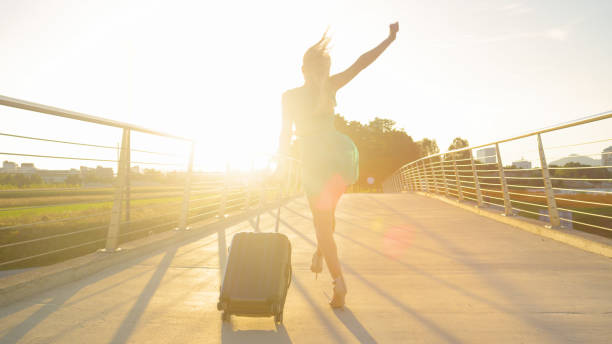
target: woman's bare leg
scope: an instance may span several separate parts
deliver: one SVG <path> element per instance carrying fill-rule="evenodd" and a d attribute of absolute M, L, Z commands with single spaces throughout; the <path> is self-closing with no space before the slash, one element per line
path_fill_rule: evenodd
<path fill-rule="evenodd" d="M 332 233 L 336 232 L 335 231 L 336 223 L 335 214 L 337 203 L 337 202 L 333 205 L 332 210 Z M 321 256 L 323 254 L 318 244 L 317 243 L 317 248 L 316 253 Z M 312 205 L 311 208 L 312 210 Z"/>
<path fill-rule="evenodd" d="M 319 202 L 319 197 L 308 197 L 310 205 L 312 211 L 317 240 L 317 252 L 320 252 L 324 257 L 330 273 L 333 279 L 340 277 L 342 273 L 337 252 L 337 247 L 334 238 L 333 239 L 335 208 L 340 196 L 338 195 L 329 207 L 322 207 L 318 206 Z"/>

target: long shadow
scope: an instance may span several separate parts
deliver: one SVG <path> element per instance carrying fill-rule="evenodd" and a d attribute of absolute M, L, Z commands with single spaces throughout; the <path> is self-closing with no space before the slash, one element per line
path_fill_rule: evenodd
<path fill-rule="evenodd" d="M 415 266 L 410 265 L 394 257 L 389 256 L 382 253 L 378 250 L 370 246 L 356 240 L 341 233 L 337 232 L 334 234 L 377 255 L 401 265 L 419 274 L 420 275 L 435 281 L 464 295 L 478 301 L 488 305 L 501 312 L 511 315 L 516 314 L 513 310 L 506 307 L 482 296 L 472 292 L 462 287 L 442 279 L 424 271 Z M 417 223 L 416 227 L 426 232 L 424 227 Z M 462 260 L 456 260 L 460 263 L 465 264 Z M 531 319 L 531 321 L 539 323 L 537 320 Z M 363 228 L 362 226 L 354 225 L 358 228 Z M 301 216 L 307 218 L 306 216 L 296 213 Z M 294 210 L 290 209 L 290 211 L 295 212 Z M 347 222 L 343 220 L 340 221 Z"/>
<path fill-rule="evenodd" d="M 451 343 L 460 343 L 461 341 L 450 333 L 441 328 L 434 322 L 419 314 L 419 313 L 387 293 L 362 276 L 355 270 L 345 263 L 341 263 L 344 270 L 350 272 L 354 277 L 358 279 L 364 284 L 391 303 L 395 305 L 437 334 L 445 341 Z M 281 219 L 281 223 L 290 230 L 314 247 L 316 247 L 316 243 L 299 231 Z"/>
<path fill-rule="evenodd" d="M 106 313 L 124 304 L 127 300 L 120 299 L 111 304 L 106 302 L 105 308 L 100 308 L 97 313 L 90 317 L 86 318 L 80 318 L 78 322 L 73 325 L 62 330 L 63 332 L 48 338 L 49 342 L 56 342 L 67 335 L 73 330 L 80 327 L 84 324 L 97 318 L 99 313 Z M 130 280 L 148 273 L 153 269 L 148 269 L 135 275 L 120 281 L 108 287 L 94 293 L 84 296 L 83 297 L 64 304 L 64 306 L 69 306 L 78 303 L 84 299 L 90 298 L 97 295 L 114 288 Z M 173 274 L 173 276 L 166 279 L 165 282 L 169 283 L 188 272 L 184 271 Z M 183 294 L 183 296 L 168 302 L 179 303 L 190 296 Z M 203 260 L 207 261 L 213 259 L 216 255 L 216 253 L 208 256 Z M 128 300 L 134 299 L 132 296 Z M 175 258 L 179 256 L 175 254 Z"/>
<path fill-rule="evenodd" d="M 90 277 L 90 283 L 85 284 L 81 284 L 74 282 L 58 287 L 63 289 L 59 294 L 53 297 L 50 301 L 46 301 L 43 306 L 24 320 L 18 325 L 9 330 L 4 336 L 0 338 L 0 343 L 9 342 L 17 342 L 54 312 L 63 307 L 69 305 L 74 304 L 74 301 L 67 303 L 73 296 L 88 285 L 95 283 L 139 263 L 160 252 L 156 251 L 151 253 L 134 259 L 110 269 L 104 270 Z M 16 303 L 6 306 L 0 312 L 0 319 L 4 318 L 21 311 L 32 306 L 32 302 L 22 300 Z M 123 280 L 124 283 L 140 276 L 150 270 L 146 270 Z M 52 290 L 50 290 L 34 297 L 33 300 L 40 300 Z"/>
<path fill-rule="evenodd" d="M 410 244 L 410 249 L 417 249 L 423 251 L 446 258 L 451 259 L 455 259 L 448 255 L 443 254 L 434 250 L 416 245 L 413 243 L 409 243 L 397 238 L 387 238 L 390 240 L 396 241 L 400 243 L 406 244 Z M 340 217 L 336 216 L 336 221 L 346 223 L 365 232 L 370 234 L 372 233 L 371 229 Z M 293 209 L 289 208 L 285 206 L 284 208 L 290 212 L 296 215 L 312 222 L 312 218 L 311 218 L 300 213 Z M 348 211 L 338 209 L 337 212 L 349 214 Z M 344 235 L 336 231 L 335 234 L 346 238 Z M 375 251 L 379 254 L 381 252 Z"/>
<path fill-rule="evenodd" d="M 146 254 L 128 260 L 117 265 L 98 272 L 81 280 L 71 282 L 65 285 L 56 287 L 34 296 L 3 307 L 0 311 L 0 319 L 4 318 L 33 306 L 33 302 L 44 303 L 44 305 L 20 323 L 9 330 L 0 339 L 0 343 L 9 342 L 17 342 L 49 316 L 61 308 L 67 306 L 77 303 L 83 299 L 91 297 L 117 287 L 124 283 L 139 277 L 151 271 L 151 269 L 146 269 L 93 293 L 76 300 L 71 300 L 71 298 L 84 288 L 123 271 L 165 251 L 170 248 L 163 248 L 154 250 Z M 200 237 L 194 238 L 191 242 L 195 242 L 213 234 L 213 232 L 209 233 L 205 233 Z M 54 296 L 48 302 L 46 296 L 55 291 L 59 289 L 59 294 Z M 189 243 L 180 242 L 171 246 L 175 250 Z M 200 246 L 189 251 L 200 248 Z"/>
<path fill-rule="evenodd" d="M 344 307 L 344 309 L 334 310 L 335 315 L 354 336 L 360 343 L 368 344 L 377 343 L 377 342 L 371 335 L 363 326 L 348 307 Z"/>
<path fill-rule="evenodd" d="M 468 267 L 496 290 L 507 295 L 506 298 L 511 300 L 520 294 L 523 298 L 528 296 L 524 293 L 518 292 L 516 288 L 512 288 L 511 284 L 503 280 L 499 277 L 493 277 L 491 274 L 483 273 L 481 267 L 475 266 L 473 262 L 466 258 L 470 254 L 454 245 L 448 240 L 443 238 L 429 230 L 419 221 L 397 210 L 385 203 L 370 196 L 368 198 L 383 207 L 402 217 L 406 221 L 414 225 L 423 231 L 423 233 L 442 245 L 447 248 L 457 256 L 456 261 Z M 547 334 L 553 336 L 557 341 L 562 342 L 568 339 L 560 333 L 559 328 L 552 328 L 549 323 L 545 322 L 538 318 L 529 315 L 529 310 L 525 310 L 525 314 L 516 318 L 528 324 L 538 324 L 540 328 L 547 330 Z M 497 309 L 506 313 L 510 314 L 517 313 L 503 306 L 487 300 L 481 297 L 474 297 L 477 299 L 483 301 Z M 529 303 L 532 305 L 536 303 L 536 299 Z M 459 257 L 465 257 L 461 260 Z"/>
<path fill-rule="evenodd" d="M 177 247 L 173 247 L 167 251 L 166 254 L 158 266 L 155 272 L 141 293 L 139 297 L 128 314 L 123 321 L 120 327 L 118 328 L 110 342 L 113 343 L 125 343 L 129 338 L 138 322 L 158 288 L 164 276 L 171 264 L 178 249 Z"/>
<path fill-rule="evenodd" d="M 0 339 L 0 343 L 17 343 L 29 332 L 42 322 L 50 315 L 62 307 L 64 303 L 68 300 L 82 288 L 82 286 L 73 286 L 63 293 L 55 297 L 49 302 L 45 304 L 18 325 L 12 328 Z M 29 303 L 27 306 L 31 306 Z"/>
<path fill-rule="evenodd" d="M 292 280 L 292 284 L 303 297 L 312 308 L 316 314 L 318 320 L 326 327 L 328 331 L 332 336 L 335 341 L 339 343 L 344 343 L 344 338 L 340 334 L 336 328 L 326 319 L 325 315 L 322 310 L 318 307 L 310 295 L 302 284 L 294 277 Z"/>

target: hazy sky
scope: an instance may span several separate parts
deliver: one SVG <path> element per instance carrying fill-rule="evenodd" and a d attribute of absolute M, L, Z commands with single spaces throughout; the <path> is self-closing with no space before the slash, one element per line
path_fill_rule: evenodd
<path fill-rule="evenodd" d="M 385 39 L 390 21 L 401 22 L 397 41 L 369 68 L 338 94 L 337 112 L 349 119 L 367 122 L 377 116 L 393 119 L 415 139 L 435 138 L 444 150 L 455 136 L 465 137 L 474 145 L 612 109 L 612 1 L 349 1 L 134 1 L 0 0 L 0 94 L 132 123 L 198 139 L 198 166 L 219 165 L 225 156 L 275 152 L 278 137 L 281 92 L 302 84 L 301 55 L 331 25 L 332 39 L 332 73 L 345 69 L 361 54 Z M 109 145 L 118 143 L 120 132 L 0 107 L 1 132 Z M 0 137 L 1 152 L 14 151 L 103 157 L 98 151 L 81 152 L 59 145 L 36 146 Z M 547 138 L 550 145 L 611 138 L 612 127 L 608 121 L 574 133 Z M 142 138 L 135 146 L 165 151 L 177 149 L 168 142 Z M 517 147 L 510 158 L 532 154 Z M 600 151 L 604 143 L 594 146 L 592 154 Z M 0 155 L 0 159 L 21 160 Z"/>

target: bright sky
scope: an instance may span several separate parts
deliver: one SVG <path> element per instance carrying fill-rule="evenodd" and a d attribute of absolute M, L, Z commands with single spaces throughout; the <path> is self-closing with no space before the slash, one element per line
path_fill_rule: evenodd
<path fill-rule="evenodd" d="M 434 138 L 444 150 L 457 135 L 468 139 L 471 144 L 478 144 L 612 109 L 612 33 L 610 1 L 410 1 L 406 0 L 368 1 L 347 0 L 271 1 L 42 1 L 0 0 L 0 94 L 127 122 L 198 139 L 196 165 L 202 168 L 222 165 L 227 156 L 273 153 L 276 149 L 280 120 L 280 95 L 284 90 L 301 85 L 301 56 L 318 39 L 329 24 L 332 35 L 332 72 L 339 72 L 387 36 L 389 22 L 401 22 L 397 41 L 369 68 L 338 94 L 337 112 L 349 119 L 366 122 L 377 116 L 395 120 L 413 139 Z M 120 132 L 0 107 L 1 132 L 114 146 L 119 142 Z M 51 145 L 41 147 L 2 138 L 0 152 L 8 151 L 106 157 L 97 151 L 77 151 L 70 147 Z M 610 122 L 582 130 L 576 142 L 610 138 Z M 167 141 L 135 138 L 133 147 L 173 152 L 177 148 Z M 0 156 L 2 160 L 35 161 L 38 166 L 50 168 L 60 165 L 56 162 Z M 550 145 L 568 142 L 561 135 L 546 142 Z M 508 159 L 530 154 L 517 147 Z M 140 159 L 157 161 L 158 157 L 145 155 Z M 596 154 L 607 144 L 592 147 Z"/>

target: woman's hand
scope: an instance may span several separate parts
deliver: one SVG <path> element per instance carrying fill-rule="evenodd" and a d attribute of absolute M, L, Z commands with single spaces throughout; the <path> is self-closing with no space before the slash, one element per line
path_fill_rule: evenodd
<path fill-rule="evenodd" d="M 394 39 L 396 38 L 396 35 L 399 30 L 399 22 L 396 22 L 389 25 L 389 38 Z"/>

